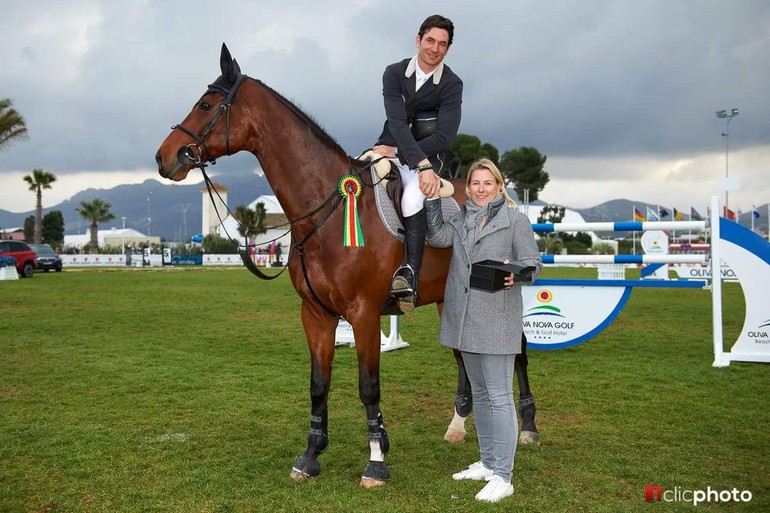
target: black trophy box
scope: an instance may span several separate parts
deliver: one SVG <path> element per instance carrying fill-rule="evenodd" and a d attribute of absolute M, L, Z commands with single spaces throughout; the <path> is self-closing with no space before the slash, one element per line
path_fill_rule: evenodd
<path fill-rule="evenodd" d="M 528 281 L 530 276 L 535 270 L 535 266 L 527 266 L 517 262 L 506 264 L 502 262 L 493 260 L 484 260 L 473 264 L 472 265 L 470 281 L 470 286 L 476 289 L 494 292 L 504 288 L 505 279 L 510 273 L 514 273 L 516 281 Z"/>

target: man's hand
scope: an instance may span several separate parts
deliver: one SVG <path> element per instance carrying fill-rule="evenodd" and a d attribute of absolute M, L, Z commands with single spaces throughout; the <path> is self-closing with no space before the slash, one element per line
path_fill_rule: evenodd
<path fill-rule="evenodd" d="M 440 179 L 433 169 L 426 169 L 428 170 L 419 171 L 419 186 L 424 195 L 429 198 L 438 197 L 440 185 Z M 423 162 L 429 163 L 427 160 Z"/>
<path fill-rule="evenodd" d="M 387 158 L 395 158 L 396 156 L 395 151 L 395 147 L 391 146 L 383 145 L 372 146 L 372 151 Z"/>

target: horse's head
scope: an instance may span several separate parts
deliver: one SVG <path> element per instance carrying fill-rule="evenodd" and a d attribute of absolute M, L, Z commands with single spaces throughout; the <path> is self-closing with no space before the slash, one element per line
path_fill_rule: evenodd
<path fill-rule="evenodd" d="M 231 148 L 238 148 L 236 139 L 237 130 L 233 129 L 231 134 L 231 108 L 238 90 L 247 76 L 241 74 L 239 66 L 223 42 L 220 59 L 221 75 L 206 91 L 182 123 L 172 127 L 172 132 L 161 145 L 156 154 L 159 173 L 162 177 L 177 181 L 183 180 L 191 169 L 204 166 L 208 162 L 213 162 L 219 157 L 231 154 Z"/>

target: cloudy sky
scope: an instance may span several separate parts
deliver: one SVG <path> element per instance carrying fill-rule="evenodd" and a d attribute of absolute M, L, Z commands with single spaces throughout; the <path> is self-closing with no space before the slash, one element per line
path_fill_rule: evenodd
<path fill-rule="evenodd" d="M 770 200 L 770 6 L 766 0 L 506 0 L 473 2 L 446 0 L 438 11 L 455 21 L 455 39 L 446 61 L 465 82 L 461 133 L 473 134 L 503 150 L 532 145 L 548 156 L 546 168 L 551 178 L 540 199 L 574 207 L 589 207 L 618 197 L 686 210 L 691 206 L 704 210 L 710 195 L 719 193 L 725 173 L 725 121 L 716 118 L 715 110 L 739 108 L 740 114 L 729 124 L 729 175 L 740 180 L 740 190 L 729 193 L 730 208 L 746 210 Z M 34 209 L 34 194 L 27 191 L 21 176 L 38 167 L 57 174 L 58 180 L 43 200 L 51 206 L 88 187 L 104 188 L 158 178 L 153 157 L 172 124 L 181 121 L 217 74 L 220 45 L 225 41 L 246 74 L 260 79 L 309 112 L 352 155 L 372 144 L 382 125 L 381 74 L 387 64 L 415 54 L 414 37 L 421 21 L 435 11 L 437 3 L 395 0 L 262 0 L 174 1 L 0 0 L 0 33 L 4 35 L 0 59 L 0 97 L 11 98 L 28 125 L 30 140 L 14 143 L 0 152 L 0 208 L 16 212 Z M 219 161 L 218 172 L 254 172 L 259 164 L 248 154 Z"/>

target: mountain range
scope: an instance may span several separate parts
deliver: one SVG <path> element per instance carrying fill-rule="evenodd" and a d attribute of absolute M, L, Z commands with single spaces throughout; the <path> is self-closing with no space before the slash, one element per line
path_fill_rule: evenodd
<path fill-rule="evenodd" d="M 173 241 L 186 239 L 201 232 L 203 181 L 193 184 L 165 184 L 151 178 L 140 184 L 122 185 L 109 189 L 86 189 L 76 194 L 68 200 L 42 210 L 44 214 L 52 210 L 61 211 L 65 221 L 65 235 L 87 233 L 88 223 L 75 210 L 81 202 L 99 198 L 111 204 L 116 219 L 100 225 L 100 229 L 121 228 L 125 216 L 125 227 Z M 237 205 L 247 205 L 259 196 L 273 194 L 266 178 L 252 173 L 233 173 L 213 176 L 212 180 L 229 188 L 228 205 L 233 211 Z M 656 205 L 625 199 L 615 199 L 590 208 L 571 209 L 581 214 L 586 221 L 629 221 L 634 208 L 646 215 L 647 207 L 656 210 Z M 25 218 L 34 214 L 34 210 L 20 213 L 14 213 L 0 209 L 0 228 L 22 227 Z M 755 220 L 755 229 L 767 233 L 767 204 L 757 208 L 761 216 Z M 739 222 L 745 226 L 751 226 L 751 211 L 740 214 Z M 682 207 L 682 213 L 689 214 L 689 205 Z M 544 203 L 536 200 L 535 205 Z M 42 197 L 45 203 L 45 190 Z"/>

